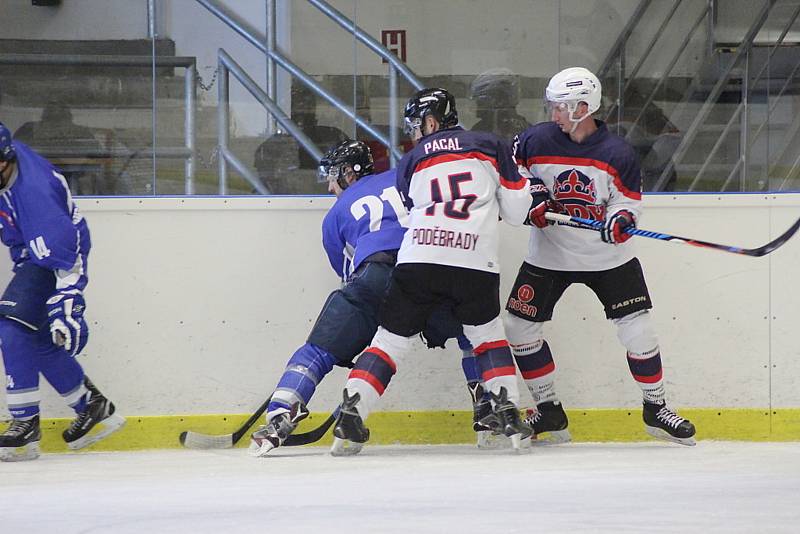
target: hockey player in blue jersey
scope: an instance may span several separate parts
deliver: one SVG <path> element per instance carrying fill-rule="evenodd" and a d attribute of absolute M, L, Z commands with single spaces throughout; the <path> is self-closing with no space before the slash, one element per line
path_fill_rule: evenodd
<path fill-rule="evenodd" d="M 70 449 L 81 449 L 101 439 L 122 426 L 125 420 L 114 412 L 114 405 L 90 382 L 76 358 L 88 341 L 88 327 L 84 317 L 85 304 L 83 293 L 87 283 L 87 259 L 91 245 L 88 226 L 72 200 L 66 181 L 51 164 L 24 144 L 12 140 L 9 130 L 0 122 L 0 239 L 10 250 L 14 274 L 0 301 L 0 339 L 5 370 L 7 405 L 14 420 L 0 437 L 0 461 L 32 460 L 39 456 L 40 428 L 40 409 L 39 373 L 43 375 L 75 412 L 76 417 L 62 435 Z"/>
<path fill-rule="evenodd" d="M 282 444 L 308 414 L 307 406 L 319 383 L 336 366 L 352 367 L 352 361 L 368 344 L 377 329 L 379 308 L 406 229 L 407 211 L 395 186 L 396 180 L 394 170 L 373 176 L 373 162 L 370 148 L 362 141 L 346 140 L 333 147 L 320 162 L 320 177 L 328 181 L 329 191 L 339 197 L 322 222 L 322 241 L 331 266 L 346 284 L 329 295 L 305 344 L 293 354 L 271 398 L 267 411 L 267 423 L 251 435 L 251 451 L 253 455 L 262 457 Z M 462 328 L 443 311 L 443 320 L 435 325 L 437 344 L 460 334 Z M 471 347 L 461 338 L 460 344 L 469 356 Z"/>
<path fill-rule="evenodd" d="M 546 102 L 552 120 L 529 127 L 515 139 L 515 157 L 524 173 L 542 180 L 553 197 L 530 211 L 531 232 L 528 252 L 507 302 L 506 330 L 519 368 L 538 408 L 527 419 L 537 435 L 548 431 L 556 441 L 569 440 L 568 420 L 554 388 L 555 364 L 549 347 L 542 335 L 543 324 L 551 319 L 555 304 L 571 284 L 584 284 L 594 292 L 604 306 L 607 318 L 616 325 L 618 338 L 626 349 L 630 372 L 643 393 L 643 418 L 647 432 L 655 437 L 688 445 L 694 444 L 695 427 L 666 406 L 660 351 L 649 312 L 652 306 L 642 269 L 625 229 L 635 227 L 641 211 L 641 174 L 636 152 L 627 141 L 609 132 L 605 124 L 593 117 L 601 103 L 601 85 L 596 76 L 585 68 L 575 67 L 562 70 L 550 80 L 546 89 Z M 565 211 L 573 215 L 605 222 L 601 236 L 566 226 L 548 225 L 544 215 L 548 210 Z"/>
<path fill-rule="evenodd" d="M 516 449 L 531 432 L 520 420 L 517 408 L 518 395 L 516 371 L 500 319 L 498 245 L 498 218 L 515 225 L 522 224 L 532 203 L 529 181 L 519 175 L 508 144 L 496 135 L 486 132 L 468 132 L 459 126 L 454 96 L 442 88 L 422 89 L 408 101 L 405 110 L 406 129 L 416 146 L 402 158 L 397 171 L 397 186 L 409 211 L 408 225 L 380 314 L 380 326 L 370 345 L 357 360 L 344 389 L 341 410 L 334 429 L 335 438 L 331 453 L 335 455 L 356 453 L 369 438 L 369 431 L 364 424 L 396 372 L 398 362 L 409 352 L 411 339 L 423 329 L 433 310 L 444 303 L 451 307 L 457 320 L 463 324 L 464 333 L 473 346 L 485 388 L 491 393 L 492 425 L 498 432 L 510 437 Z M 536 199 L 547 199 L 546 191 L 540 182 L 533 191 Z"/>

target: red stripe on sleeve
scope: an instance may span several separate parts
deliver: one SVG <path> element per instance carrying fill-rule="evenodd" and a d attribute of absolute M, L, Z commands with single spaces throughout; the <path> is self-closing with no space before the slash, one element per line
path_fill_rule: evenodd
<path fill-rule="evenodd" d="M 522 180 L 512 181 L 508 180 L 501 175 L 499 179 L 501 186 L 507 189 L 514 190 L 520 190 L 528 186 L 528 180 L 523 178 Z"/>

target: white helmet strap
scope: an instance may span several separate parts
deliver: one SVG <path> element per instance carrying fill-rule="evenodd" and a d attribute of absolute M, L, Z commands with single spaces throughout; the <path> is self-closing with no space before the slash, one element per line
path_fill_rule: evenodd
<path fill-rule="evenodd" d="M 575 118 L 574 114 L 577 110 L 579 104 L 585 101 L 579 100 L 571 100 L 563 102 L 566 104 L 569 113 L 568 118 L 572 125 L 569 134 L 574 133 L 580 123 L 592 115 L 591 113 L 586 113 L 583 117 Z"/>

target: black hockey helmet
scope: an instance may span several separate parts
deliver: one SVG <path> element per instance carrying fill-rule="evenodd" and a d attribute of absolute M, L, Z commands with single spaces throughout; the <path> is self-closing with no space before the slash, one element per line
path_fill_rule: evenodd
<path fill-rule="evenodd" d="M 485 71 L 477 76 L 470 84 L 470 96 L 480 106 L 491 109 L 506 108 L 513 108 L 519 103 L 519 83 L 518 76 L 509 69 L 505 68 L 496 68 Z"/>
<path fill-rule="evenodd" d="M 343 190 L 349 185 L 344 177 L 347 171 L 346 166 L 355 174 L 357 180 L 366 175 L 372 174 L 374 170 L 374 164 L 372 154 L 368 145 L 362 141 L 354 140 L 345 140 L 329 149 L 320 161 L 319 168 L 319 175 L 320 181 L 335 180 Z"/>
<path fill-rule="evenodd" d="M 16 153 L 12 144 L 12 137 L 10 131 L 0 122 L 0 161 L 14 161 L 16 158 Z"/>
<path fill-rule="evenodd" d="M 405 125 L 404 129 L 405 133 L 410 135 L 414 129 L 421 129 L 425 116 L 432 115 L 439 123 L 441 128 L 448 128 L 458 125 L 458 116 L 455 104 L 455 99 L 447 90 L 440 88 L 426 88 L 416 93 L 407 103 L 404 111 Z"/>

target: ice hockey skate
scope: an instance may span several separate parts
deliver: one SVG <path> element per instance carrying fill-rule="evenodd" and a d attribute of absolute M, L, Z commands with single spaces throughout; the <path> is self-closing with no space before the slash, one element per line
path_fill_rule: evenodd
<path fill-rule="evenodd" d="M 568 419 L 561 403 L 557 401 L 553 402 L 543 402 L 534 408 L 526 410 L 526 417 L 524 421 L 533 431 L 532 442 L 541 443 L 565 443 L 571 441 L 571 434 L 567 429 L 568 423 Z"/>
<path fill-rule="evenodd" d="M 513 449 L 518 452 L 522 449 L 530 447 L 530 439 L 532 432 L 530 428 L 522 422 L 518 408 L 508 398 L 508 393 L 505 387 L 501 387 L 499 394 L 491 393 L 492 400 L 494 404 L 494 413 L 497 418 L 497 424 L 495 431 L 510 438 Z"/>
<path fill-rule="evenodd" d="M 85 410 L 76 417 L 62 435 L 68 447 L 73 450 L 83 449 L 105 438 L 120 429 L 125 423 L 125 418 L 115 413 L 115 407 L 93 384 L 86 376 L 83 382 L 88 391 L 89 396 Z"/>
<path fill-rule="evenodd" d="M 309 411 L 303 403 L 297 402 L 292 405 L 289 411 L 281 413 L 272 417 L 267 425 L 262 426 L 255 432 L 251 436 L 251 441 L 249 449 L 250 454 L 255 457 L 264 457 L 272 450 L 282 445 L 287 438 L 297 427 L 299 422 L 309 416 Z"/>
<path fill-rule="evenodd" d="M 12 420 L 8 428 L 0 436 L 0 461 L 10 462 L 13 461 L 24 461 L 33 460 L 39 457 L 40 453 L 40 449 L 39 445 L 41 438 L 39 415 L 27 420 Z"/>
<path fill-rule="evenodd" d="M 666 406 L 666 403 L 657 403 L 643 402 L 643 418 L 645 425 L 646 432 L 654 438 L 690 446 L 697 445 L 694 437 L 696 430 L 694 426 L 690 421 L 683 418 L 678 415 Z"/>
<path fill-rule="evenodd" d="M 330 451 L 331 455 L 336 456 L 350 456 L 358 454 L 363 447 L 363 445 L 369 438 L 370 434 L 369 429 L 365 427 L 362 419 L 358 412 L 356 405 L 360 399 L 359 393 L 355 393 L 350 397 L 345 389 L 343 393 L 343 402 L 340 408 L 340 412 L 334 427 L 334 441 Z"/>
<path fill-rule="evenodd" d="M 473 429 L 476 433 L 477 437 L 477 447 L 483 449 L 492 449 L 501 448 L 503 445 L 500 441 L 505 439 L 493 430 L 498 426 L 497 419 L 492 409 L 490 400 L 484 397 L 485 390 L 481 384 L 478 383 L 473 385 L 468 384 L 468 388 L 473 402 Z"/>

